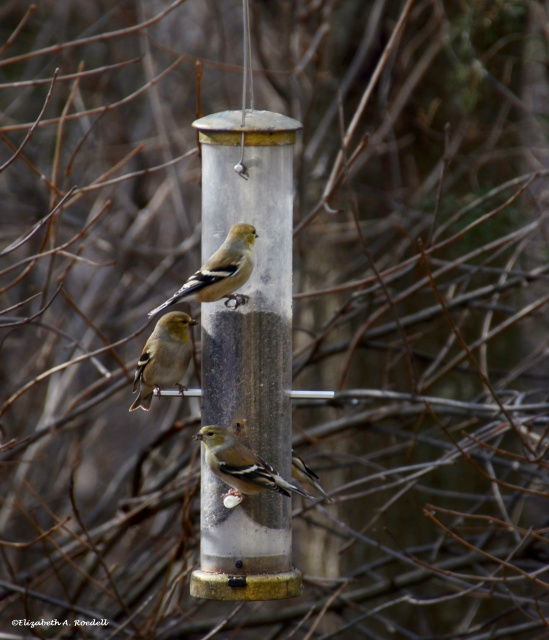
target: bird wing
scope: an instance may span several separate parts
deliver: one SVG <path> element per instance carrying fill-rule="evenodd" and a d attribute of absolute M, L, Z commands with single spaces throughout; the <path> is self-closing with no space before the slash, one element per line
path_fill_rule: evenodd
<path fill-rule="evenodd" d="M 301 482 L 305 482 L 310 484 L 316 488 L 328 502 L 333 502 L 333 501 L 319 483 L 320 478 L 313 470 L 308 467 L 304 461 L 292 450 L 292 476 Z"/>
<path fill-rule="evenodd" d="M 212 268 L 203 268 L 192 275 L 176 294 L 172 298 L 185 296 L 214 284 L 226 278 L 234 276 L 238 271 L 244 259 L 242 254 L 237 260 L 225 265 Z"/>
<path fill-rule="evenodd" d="M 308 476 L 312 479 L 316 480 L 320 480 L 319 476 L 305 463 L 303 459 L 299 456 L 292 449 L 292 463 L 296 466 L 298 470 L 306 476 Z"/>
<path fill-rule="evenodd" d="M 149 351 L 144 351 L 141 355 L 137 364 L 134 376 L 134 380 L 132 390 L 135 393 L 143 376 L 145 368 L 151 359 L 151 355 Z"/>
<path fill-rule="evenodd" d="M 278 491 L 290 497 L 290 492 L 293 491 L 308 499 L 312 500 L 316 499 L 312 495 L 302 490 L 298 487 L 290 482 L 286 481 L 276 470 L 258 455 L 257 456 L 258 459 L 270 474 L 271 481 L 277 486 L 272 489 Z"/>
<path fill-rule="evenodd" d="M 236 465 L 225 462 L 219 462 L 219 472 L 229 475 L 242 481 L 251 483 L 260 486 L 264 488 L 282 493 L 287 496 L 291 494 L 285 489 L 277 484 L 274 479 L 273 474 L 276 475 L 276 473 L 270 465 L 257 456 L 258 462 L 244 465 Z"/>
<path fill-rule="evenodd" d="M 205 265 L 188 279 L 184 285 L 179 290 L 163 303 L 148 313 L 148 317 L 156 314 L 172 304 L 176 301 L 189 296 L 224 279 L 232 277 L 236 275 L 240 269 L 246 257 L 242 254 L 225 264 L 209 268 Z"/>

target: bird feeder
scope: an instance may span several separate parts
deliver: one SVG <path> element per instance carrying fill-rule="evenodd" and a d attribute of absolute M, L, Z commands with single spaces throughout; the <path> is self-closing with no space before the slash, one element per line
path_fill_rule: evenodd
<path fill-rule="evenodd" d="M 239 292 L 249 296 L 248 303 L 234 309 L 220 301 L 202 305 L 202 425 L 245 425 L 242 434 L 244 443 L 266 460 L 284 477 L 291 481 L 291 370 L 293 169 L 293 148 L 300 122 L 276 113 L 252 110 L 247 112 L 243 125 L 241 111 L 229 111 L 203 117 L 192 124 L 198 130 L 202 156 L 202 255 L 205 260 L 220 246 L 231 226 L 239 221 L 253 224 L 257 231 L 255 268 L 250 279 Z M 267 600 L 294 597 L 301 593 L 301 573 L 292 565 L 291 498 L 266 490 L 255 496 L 246 496 L 242 503 L 232 509 L 224 506 L 222 496 L 229 488 L 209 470 L 202 457 L 200 570 L 192 572 L 191 596 L 221 600 Z"/>

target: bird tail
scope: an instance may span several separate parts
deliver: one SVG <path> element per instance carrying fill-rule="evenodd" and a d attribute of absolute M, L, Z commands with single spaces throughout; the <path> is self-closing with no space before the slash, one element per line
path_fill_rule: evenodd
<path fill-rule="evenodd" d="M 309 481 L 311 482 L 311 483 L 319 492 L 326 500 L 327 502 L 332 503 L 333 499 L 331 498 L 317 481 L 311 478 Z"/>
<path fill-rule="evenodd" d="M 166 308 L 172 305 L 176 301 L 174 296 L 173 296 L 167 300 L 163 303 L 148 313 L 148 317 L 151 317 L 155 315 Z"/>
<path fill-rule="evenodd" d="M 276 476 L 276 483 L 280 489 L 287 491 L 291 491 L 295 492 L 308 499 L 314 501 L 316 498 L 310 494 L 302 490 L 295 485 L 285 480 L 280 476 Z"/>
<path fill-rule="evenodd" d="M 143 396 L 141 390 L 138 396 L 129 409 L 130 412 L 140 408 L 146 411 L 150 409 L 153 396 L 153 392 Z"/>

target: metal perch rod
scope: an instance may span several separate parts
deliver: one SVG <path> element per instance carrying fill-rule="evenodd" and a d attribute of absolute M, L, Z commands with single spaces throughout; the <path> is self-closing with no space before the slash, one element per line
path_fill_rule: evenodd
<path fill-rule="evenodd" d="M 325 391 L 292 390 L 289 393 L 291 399 L 333 399 L 335 396 L 335 392 L 327 390 Z M 177 396 L 198 397 L 202 397 L 202 389 L 185 389 L 181 391 L 178 389 L 169 389 L 163 390 L 155 390 L 154 395 L 157 396 Z"/>

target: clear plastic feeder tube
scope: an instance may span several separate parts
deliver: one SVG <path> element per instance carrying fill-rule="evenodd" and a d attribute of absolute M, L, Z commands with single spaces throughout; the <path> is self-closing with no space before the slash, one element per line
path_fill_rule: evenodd
<path fill-rule="evenodd" d="M 202 424 L 229 426 L 237 421 L 243 426 L 243 441 L 287 478 L 291 480 L 291 402 L 288 392 L 291 388 L 292 255 L 293 183 L 293 146 L 299 122 L 278 114 L 261 111 L 248 112 L 245 126 L 241 127 L 241 112 L 232 111 L 204 117 L 192 124 L 199 130 L 202 147 L 202 252 L 204 260 L 219 247 L 233 224 L 240 222 L 254 224 L 258 235 L 255 245 L 255 267 L 250 279 L 239 292 L 249 296 L 249 302 L 235 310 L 226 307 L 223 300 L 202 305 Z M 195 596 L 225 599 L 269 599 L 299 595 L 300 575 L 292 566 L 291 529 L 291 499 L 277 493 L 265 491 L 256 496 L 246 496 L 241 504 L 231 509 L 224 507 L 222 496 L 229 488 L 212 474 L 203 461 L 201 497 L 201 570 L 193 573 L 191 592 Z M 241 133 L 245 130 L 244 163 L 248 176 L 246 180 L 234 170 L 241 160 Z"/>

